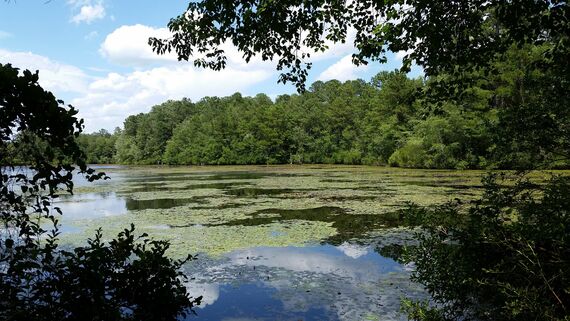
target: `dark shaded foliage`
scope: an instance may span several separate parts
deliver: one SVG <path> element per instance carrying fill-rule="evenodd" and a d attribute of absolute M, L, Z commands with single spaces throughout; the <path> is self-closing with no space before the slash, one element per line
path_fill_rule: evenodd
<path fill-rule="evenodd" d="M 428 0 L 349 1 L 321 0 L 317 1 L 285 0 L 277 2 L 270 0 L 243 0 L 239 1 L 206 0 L 189 3 L 187 10 L 177 17 L 170 20 L 168 27 L 174 36 L 167 39 L 150 38 L 149 43 L 158 54 L 174 51 L 180 60 L 193 60 L 195 65 L 216 70 L 224 68 L 226 64 L 226 56 L 222 46 L 227 41 L 231 41 L 248 61 L 254 56 L 259 56 L 264 60 L 277 60 L 277 70 L 285 70 L 278 81 L 285 82 L 290 81 L 303 91 L 312 53 L 328 50 L 327 41 L 343 42 L 349 39 L 349 28 L 355 31 L 353 62 L 357 64 L 366 64 L 369 60 L 385 61 L 388 50 L 394 52 L 403 51 L 407 52 L 402 69 L 407 71 L 413 61 L 423 67 L 428 76 L 443 74 L 458 74 L 486 67 L 498 54 L 505 52 L 514 43 L 518 45 L 528 43 L 538 45 L 552 40 L 555 45 L 547 51 L 553 65 L 559 66 L 568 71 L 567 63 L 569 56 L 566 49 L 569 44 L 568 4 L 564 1 L 545 1 L 523 0 L 511 1 L 491 0 L 434 1 Z M 199 58 L 192 56 L 199 53 Z"/>
<path fill-rule="evenodd" d="M 430 320 L 436 316 L 442 320 L 568 320 L 570 304 L 570 177 L 554 177 L 544 187 L 532 184 L 523 179 L 514 186 L 501 186 L 493 174 L 484 180 L 485 194 L 466 209 L 462 209 L 460 203 L 451 203 L 435 209 L 413 207 L 408 211 L 404 211 L 410 221 L 418 223 L 425 228 L 425 233 L 418 234 L 420 245 L 410 249 L 406 259 L 414 261 L 417 267 L 413 279 L 425 285 L 438 305 L 438 309 L 417 303 L 408 303 L 408 312 L 413 320 Z"/>
<path fill-rule="evenodd" d="M 108 164 L 115 163 L 115 156 L 116 152 L 115 145 L 117 137 L 119 136 L 121 132 L 120 128 L 117 128 L 113 134 L 103 129 L 98 132 L 89 134 L 80 134 L 77 140 L 77 144 L 79 145 L 86 156 L 86 162 L 89 164 Z"/>
<path fill-rule="evenodd" d="M 86 246 L 73 249 L 62 249 L 58 244 L 58 216 L 62 212 L 51 204 L 59 191 L 73 192 L 73 175 L 79 173 L 91 181 L 107 177 L 102 173 L 97 173 L 86 166 L 84 155 L 77 143 L 77 138 L 82 129 L 82 121 L 76 118 L 77 111 L 71 106 L 66 106 L 50 92 L 43 90 L 38 83 L 38 74 L 26 70 L 21 73 L 10 65 L 0 65 L 0 163 L 6 166 L 1 167 L 0 194 L 0 291 L 0 320 L 175 320 L 177 316 L 190 312 L 192 307 L 201 299 L 188 297 L 180 269 L 186 260 L 178 261 L 170 259 L 165 255 L 169 243 L 148 239 L 145 234 L 135 239 L 133 225 L 108 243 L 102 242 L 101 231 Z M 18 161 L 25 161 L 31 167 L 14 167 Z"/>

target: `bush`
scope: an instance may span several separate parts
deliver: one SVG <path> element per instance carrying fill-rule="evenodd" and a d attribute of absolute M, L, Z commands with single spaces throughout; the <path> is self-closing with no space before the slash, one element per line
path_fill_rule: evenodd
<path fill-rule="evenodd" d="M 427 155 L 425 150 L 421 139 L 411 139 L 402 147 L 396 150 L 390 157 L 388 161 L 390 166 L 401 167 L 422 167 Z"/>
<path fill-rule="evenodd" d="M 414 207 L 407 211 L 409 221 L 420 221 L 426 232 L 418 236 L 420 240 L 419 246 L 409 249 L 407 260 L 415 262 L 417 268 L 412 279 L 425 285 L 435 301 L 437 308 L 415 302 L 405 304 L 411 320 L 432 320 L 437 314 L 443 320 L 568 320 L 570 305 L 570 177 L 554 177 L 544 186 L 533 185 L 526 180 L 520 180 L 513 186 L 503 186 L 499 184 L 496 175 L 490 175 L 484 180 L 485 194 L 464 212 L 461 203 L 456 202 L 434 209 L 420 209 Z"/>
<path fill-rule="evenodd" d="M 201 298 L 188 298 L 183 281 L 187 278 L 180 272 L 181 267 L 191 256 L 184 260 L 173 260 L 166 257 L 165 253 L 169 246 L 168 242 L 150 240 L 144 235 L 135 239 L 133 224 L 130 229 L 126 229 L 106 245 L 102 240 L 101 230 L 98 230 L 94 238 L 89 240 L 87 246 L 75 248 L 71 251 L 61 250 L 56 247 L 54 238 L 48 238 L 46 247 L 37 247 L 31 252 L 21 252 L 24 256 L 10 261 L 7 273 L 3 273 L 0 286 L 3 296 L 0 302 L 0 319 L 7 320 L 175 320 L 192 312 L 192 307 L 201 302 Z M 9 250 L 10 246 L 5 239 L 4 243 Z"/>

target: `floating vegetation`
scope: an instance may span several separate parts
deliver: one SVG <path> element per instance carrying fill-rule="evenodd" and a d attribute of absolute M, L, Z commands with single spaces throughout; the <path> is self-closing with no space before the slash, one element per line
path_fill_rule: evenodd
<path fill-rule="evenodd" d="M 413 267 L 399 263 L 404 246 L 416 246 L 415 234 L 421 230 L 402 226 L 399 210 L 407 200 L 426 207 L 452 200 L 460 195 L 462 199 L 475 198 L 480 192 L 481 171 L 433 171 L 357 166 L 310 165 L 302 166 L 151 167 L 108 169 L 112 180 L 93 185 L 79 185 L 74 196 L 62 196 L 58 203 L 63 209 L 61 240 L 65 243 L 81 244 L 94 235 L 96 229 L 101 226 L 107 240 L 134 222 L 138 233 L 146 233 L 155 238 L 171 241 L 169 255 L 176 258 L 199 253 L 199 259 L 186 267 L 193 281 L 188 285 L 192 294 L 205 296 L 204 304 L 197 310 L 199 316 L 208 319 L 222 319 L 236 314 L 224 314 L 224 307 L 232 306 L 232 300 L 250 300 L 278 308 L 252 308 L 244 312 L 243 316 L 254 315 L 267 319 L 402 320 L 399 312 L 400 297 L 425 298 L 423 288 L 409 281 L 409 274 Z M 538 182 L 543 176 L 536 174 Z"/>
<path fill-rule="evenodd" d="M 422 205 L 442 203 L 464 193 L 476 196 L 479 190 L 466 188 L 472 185 L 478 186 L 481 173 L 476 171 L 432 171 L 356 166 L 320 166 L 297 166 L 203 167 L 179 167 L 173 168 L 151 167 L 110 169 L 109 176 L 121 178 L 108 184 L 89 186 L 90 195 L 98 195 L 89 199 L 106 199 L 106 202 L 90 201 L 80 209 L 85 213 L 91 206 L 94 212 L 104 214 L 85 217 L 85 222 L 73 214 L 74 231 L 92 230 L 98 226 L 108 227 L 125 226 L 132 222 L 147 228 L 155 235 L 152 226 L 169 227 L 168 231 L 201 228 L 200 235 L 218 228 L 247 229 L 269 225 L 290 225 L 294 220 L 326 225 L 333 234 L 316 239 L 312 237 L 305 241 L 331 242 L 337 244 L 347 240 L 365 237 L 375 230 L 396 226 L 399 222 L 392 215 L 405 201 L 412 201 Z M 112 210 L 97 210 L 98 205 L 114 206 Z M 208 252 L 209 246 L 202 246 L 201 250 Z M 64 215 L 64 225 L 68 221 Z M 226 248 L 222 245 L 213 248 Z"/>
<path fill-rule="evenodd" d="M 250 185 L 245 182 L 229 182 L 217 183 L 195 184 L 173 185 L 172 184 L 166 185 L 162 182 L 159 183 L 147 183 L 139 185 L 138 184 L 131 188 L 123 192 L 125 193 L 146 192 L 164 191 L 181 190 L 210 189 L 219 189 L 224 190 L 235 187 L 239 186 Z"/>
<path fill-rule="evenodd" d="M 273 195 L 278 195 L 302 192 L 304 190 L 294 189 L 277 189 L 255 188 L 240 188 L 238 189 L 230 189 L 225 191 L 225 194 L 240 197 L 253 197 Z"/>
<path fill-rule="evenodd" d="M 208 227 L 198 224 L 175 228 L 170 228 L 170 226 L 181 223 L 178 218 L 168 217 L 159 223 L 155 220 L 157 216 L 148 215 L 116 216 L 101 220 L 85 221 L 72 225 L 81 229 L 82 233 L 67 233 L 62 236 L 62 241 L 71 243 L 82 242 L 94 233 L 95 229 L 101 226 L 107 238 L 117 234 L 123 227 L 132 222 L 136 225 L 139 233 L 148 233 L 156 238 L 169 240 L 172 244 L 169 253 L 172 257 L 182 258 L 188 254 L 205 253 L 211 256 L 218 256 L 235 250 L 258 246 L 282 247 L 291 246 L 304 246 L 310 244 L 317 244 L 322 240 L 336 234 L 336 229 L 331 227 L 329 223 L 322 222 L 298 220 L 255 226 L 214 226 Z"/>

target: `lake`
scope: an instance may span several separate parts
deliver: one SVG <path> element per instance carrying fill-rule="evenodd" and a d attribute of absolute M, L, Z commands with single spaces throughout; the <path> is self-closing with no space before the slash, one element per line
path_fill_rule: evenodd
<path fill-rule="evenodd" d="M 110 238 L 134 222 L 139 233 L 145 232 L 155 238 L 171 240 L 170 256 L 183 257 L 188 254 L 198 254 L 198 259 L 186 265 L 185 271 L 192 279 L 187 286 L 193 296 L 204 295 L 203 303 L 189 319 L 202 320 L 406 320 L 399 312 L 400 299 L 404 297 L 420 299 L 428 297 L 421 285 L 408 281 L 413 266 L 402 265 L 392 258 L 402 246 L 414 243 L 414 232 L 398 226 L 397 210 L 408 200 L 421 205 L 434 205 L 457 198 L 472 199 L 481 192 L 480 178 L 484 173 L 479 171 L 415 170 L 359 166 L 322 166 L 126 167 L 101 167 L 112 179 L 91 184 L 77 177 L 75 195 L 62 195 L 55 204 L 63 210 L 61 242 L 69 244 L 80 244 L 93 235 L 96 228 L 102 227 L 106 238 Z"/>

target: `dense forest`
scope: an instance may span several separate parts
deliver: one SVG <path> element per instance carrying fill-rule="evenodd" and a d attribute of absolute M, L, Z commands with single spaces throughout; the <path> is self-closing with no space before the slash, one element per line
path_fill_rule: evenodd
<path fill-rule="evenodd" d="M 304 93 L 278 96 L 273 102 L 265 93 L 252 97 L 245 97 L 238 93 L 228 97 L 206 97 L 195 103 L 189 100 L 169 101 L 153 107 L 149 113 L 129 116 L 125 121 L 123 130 L 117 129 L 111 134 L 103 130 L 97 133 L 81 135 L 79 141 L 91 163 L 196 165 L 217 164 L 295 164 L 318 163 L 384 165 L 420 168 L 488 169 L 499 168 L 530 168 L 538 158 L 547 159 L 550 168 L 563 168 L 568 166 L 568 160 L 556 160 L 556 150 L 533 151 L 516 137 L 506 132 L 515 122 L 525 127 L 524 119 L 514 115 L 519 112 L 508 108 L 512 101 L 530 101 L 535 99 L 536 91 L 529 91 L 521 85 L 539 81 L 546 76 L 530 68 L 542 55 L 543 47 L 530 47 L 510 50 L 502 59 L 495 62 L 495 68 L 500 71 L 493 75 L 469 74 L 469 85 L 457 99 L 430 99 L 441 83 L 449 82 L 449 76 L 410 79 L 402 72 L 381 72 L 368 82 L 362 80 L 315 82 Z"/>

